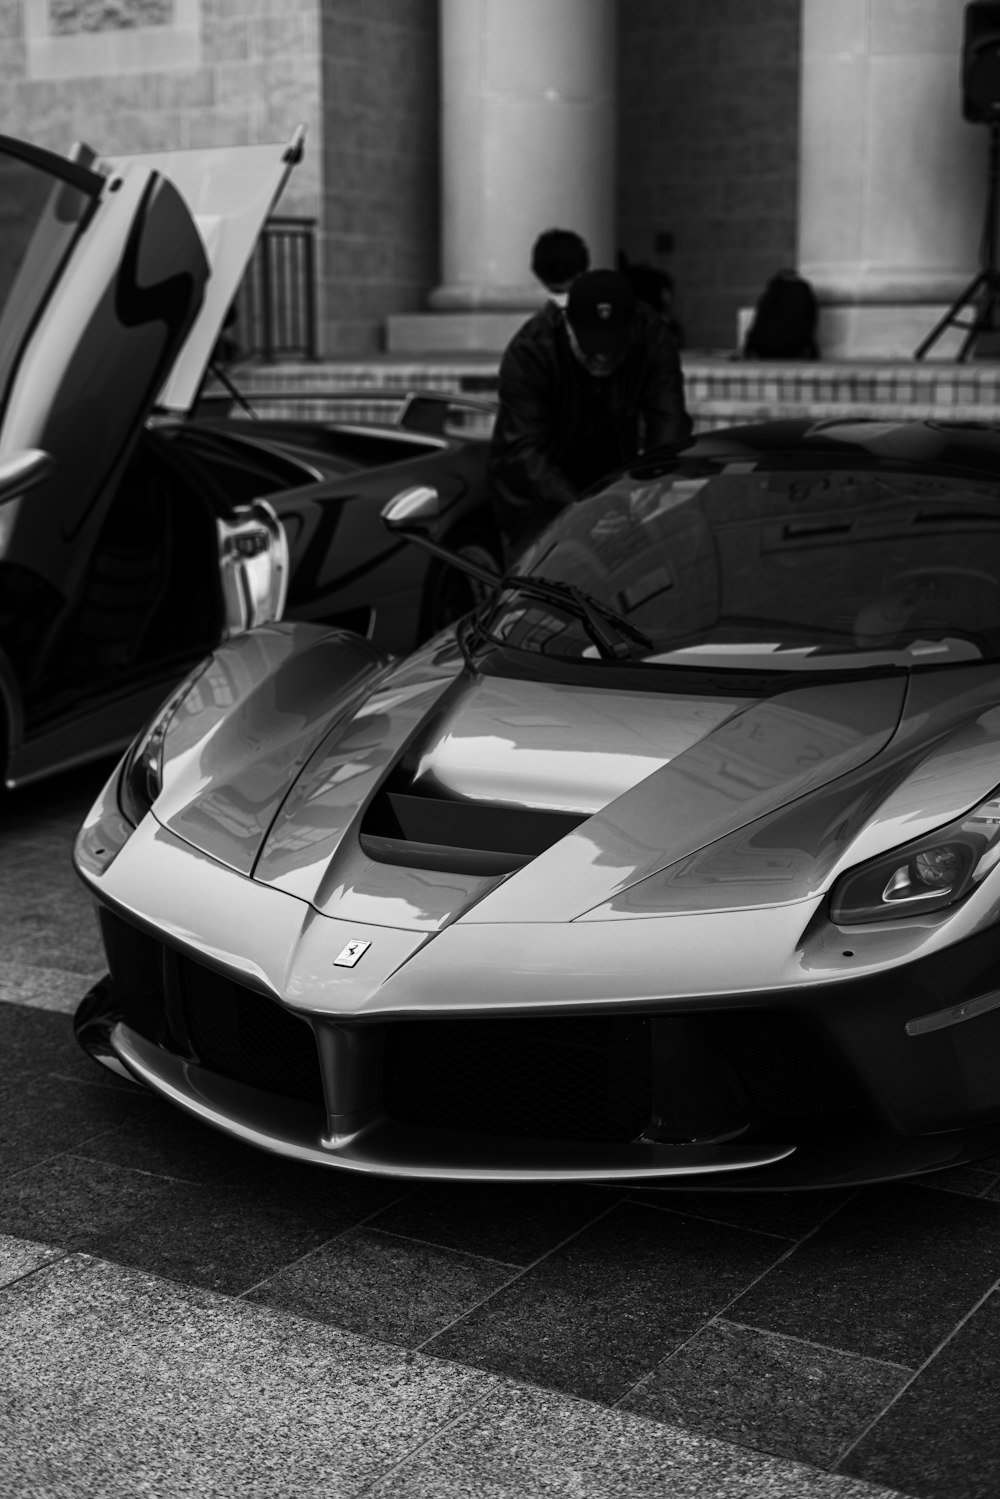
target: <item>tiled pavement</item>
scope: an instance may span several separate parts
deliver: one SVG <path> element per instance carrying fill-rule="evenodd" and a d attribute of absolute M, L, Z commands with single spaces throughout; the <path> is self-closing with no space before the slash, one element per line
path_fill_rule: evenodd
<path fill-rule="evenodd" d="M 549 1188 L 415 1186 L 299 1167 L 237 1146 L 98 1068 L 73 1047 L 67 1012 L 103 966 L 88 901 L 68 866 L 73 832 L 108 767 L 97 767 L 0 802 L 0 1493 L 3 1499 L 149 1495 L 349 1496 L 652 1496 L 691 1499 L 869 1499 L 892 1492 L 937 1499 L 997 1499 L 1000 1478 L 1000 1158 L 941 1178 L 842 1193 L 671 1196 L 584 1186 Z"/>

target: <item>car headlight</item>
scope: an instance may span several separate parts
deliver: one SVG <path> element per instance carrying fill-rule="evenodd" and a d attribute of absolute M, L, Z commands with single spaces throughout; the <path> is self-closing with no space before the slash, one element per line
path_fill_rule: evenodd
<path fill-rule="evenodd" d="M 898 918 L 942 909 L 962 899 L 1000 859 L 1000 795 L 996 791 L 969 813 L 933 833 L 847 872 L 831 891 L 830 920 L 839 925 Z"/>
<path fill-rule="evenodd" d="M 150 809 L 162 789 L 163 748 L 167 732 L 178 709 L 209 663 L 205 659 L 181 681 L 133 743 L 126 755 L 119 782 L 119 807 L 124 816 L 135 828 Z"/>

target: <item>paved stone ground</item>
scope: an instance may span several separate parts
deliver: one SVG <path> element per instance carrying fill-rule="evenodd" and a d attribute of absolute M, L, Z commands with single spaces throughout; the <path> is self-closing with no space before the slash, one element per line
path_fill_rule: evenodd
<path fill-rule="evenodd" d="M 91 908 L 68 863 L 73 833 L 109 767 L 100 766 L 0 801 L 0 1492 L 5 1499 L 151 1495 L 294 1496 L 515 1496 L 869 1499 L 892 1492 L 929 1499 L 996 1499 L 1000 1481 L 1000 1158 L 934 1179 L 844 1193 L 658 1196 L 599 1187 L 529 1188 L 395 1184 L 298 1166 L 242 1148 L 96 1067 L 73 1046 L 68 1012 L 103 967 Z"/>

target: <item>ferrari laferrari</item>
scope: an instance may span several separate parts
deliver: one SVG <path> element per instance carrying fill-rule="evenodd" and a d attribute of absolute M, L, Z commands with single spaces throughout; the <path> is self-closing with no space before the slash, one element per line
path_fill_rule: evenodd
<path fill-rule="evenodd" d="M 482 571 L 479 607 L 402 659 L 352 632 L 273 622 L 229 640 L 194 668 L 130 747 L 80 830 L 74 860 L 97 903 L 110 970 L 78 1006 L 75 1031 L 89 1054 L 227 1135 L 300 1161 L 399 1178 L 620 1182 L 660 1189 L 752 1190 L 839 1186 L 929 1172 L 1000 1151 L 1000 432 L 932 423 L 795 422 L 716 430 L 673 452 L 650 453 L 561 514 L 499 580 Z M 422 485 L 385 506 L 390 532 L 432 551 L 439 496 Z"/>

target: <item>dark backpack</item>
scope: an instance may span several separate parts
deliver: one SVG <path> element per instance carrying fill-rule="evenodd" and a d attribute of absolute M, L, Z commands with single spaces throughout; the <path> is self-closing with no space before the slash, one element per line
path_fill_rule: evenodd
<path fill-rule="evenodd" d="M 819 357 L 816 335 L 818 308 L 816 296 L 812 285 L 794 270 L 785 269 L 778 272 L 769 280 L 759 298 L 745 339 L 743 352 L 745 357 L 763 359 L 815 359 Z"/>

